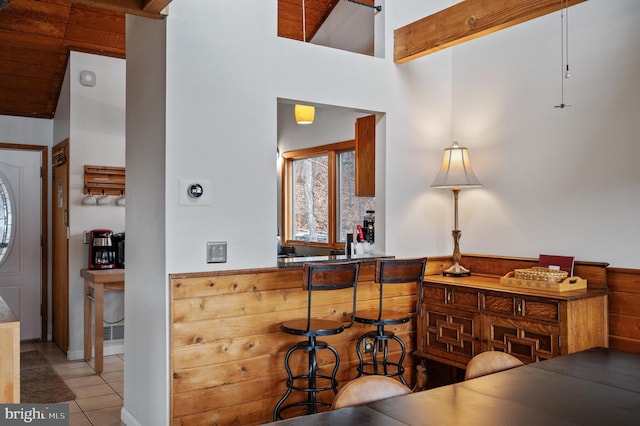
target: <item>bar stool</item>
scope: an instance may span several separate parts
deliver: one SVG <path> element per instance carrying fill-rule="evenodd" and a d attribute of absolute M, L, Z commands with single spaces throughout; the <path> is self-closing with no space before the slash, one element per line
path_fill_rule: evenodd
<path fill-rule="evenodd" d="M 422 302 L 422 285 L 427 259 L 423 258 L 415 259 L 380 259 L 376 260 L 375 282 L 379 284 L 379 300 L 377 309 L 358 311 L 355 317 L 355 322 L 376 326 L 376 330 L 365 333 L 357 341 L 356 351 L 359 361 L 357 378 L 363 375 L 381 375 L 391 377 L 397 377 L 405 386 L 409 386 L 403 377 L 404 371 L 403 362 L 406 355 L 406 348 L 404 343 L 393 331 L 385 330 L 385 326 L 399 325 L 408 322 L 420 314 Z M 417 307 L 415 311 L 409 312 L 386 308 L 385 303 L 384 289 L 386 285 L 413 282 L 417 284 Z M 391 340 L 396 341 L 401 349 L 401 355 L 397 363 L 388 360 L 389 342 Z M 363 357 L 362 348 L 366 340 L 371 342 L 371 360 L 365 362 Z M 388 367 L 392 367 L 396 371 L 390 372 Z M 379 352 L 383 353 L 380 360 Z"/>
<path fill-rule="evenodd" d="M 336 376 L 340 362 L 339 354 L 334 347 L 323 341 L 317 340 L 317 337 L 339 334 L 353 325 L 354 321 L 356 298 L 356 287 L 360 264 L 356 262 L 340 262 L 336 263 L 306 263 L 303 268 L 303 289 L 307 291 L 307 317 L 281 323 L 281 330 L 286 333 L 306 337 L 307 339 L 299 342 L 287 351 L 284 363 L 288 375 L 287 386 L 287 391 L 275 406 L 273 417 L 274 421 L 280 420 L 282 412 L 292 407 L 306 407 L 306 414 L 312 414 L 317 412 L 318 407 L 330 407 L 330 403 L 319 401 L 317 397 L 319 392 L 331 390 L 336 394 L 338 383 Z M 351 288 L 353 304 L 350 321 L 346 323 L 336 320 L 312 317 L 312 295 L 313 291 L 347 289 Z M 335 358 L 335 365 L 330 376 L 319 374 L 317 363 L 317 351 L 326 349 L 330 350 Z M 308 356 L 308 373 L 294 376 L 290 367 L 290 356 L 297 351 L 307 352 Z M 301 401 L 283 405 L 293 390 L 305 393 L 306 397 Z"/>

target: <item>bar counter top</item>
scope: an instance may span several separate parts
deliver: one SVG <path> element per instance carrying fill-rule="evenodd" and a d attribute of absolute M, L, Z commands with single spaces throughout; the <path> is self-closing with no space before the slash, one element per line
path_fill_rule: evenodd
<path fill-rule="evenodd" d="M 311 256 L 305 257 L 278 257 L 278 267 L 282 268 L 297 267 L 303 266 L 305 263 L 316 262 L 326 263 L 337 262 L 357 261 L 362 262 L 374 262 L 378 259 L 383 258 L 394 258 L 394 256 L 376 253 L 370 254 L 346 255 Z"/>

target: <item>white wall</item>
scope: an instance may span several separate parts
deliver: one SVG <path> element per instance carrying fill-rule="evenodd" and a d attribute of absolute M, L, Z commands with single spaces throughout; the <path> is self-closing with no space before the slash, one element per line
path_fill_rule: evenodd
<path fill-rule="evenodd" d="M 84 165 L 125 166 L 125 61 L 121 59 L 75 52 L 71 52 L 68 69 L 69 111 L 68 115 L 70 148 L 69 163 L 69 209 L 70 227 L 69 250 L 69 359 L 81 359 L 83 355 L 83 305 L 84 299 L 83 282 L 79 271 L 88 266 L 88 246 L 83 243 L 83 232 L 93 229 L 110 229 L 116 232 L 124 232 L 125 208 L 115 205 L 115 197 L 111 197 L 110 204 L 102 206 L 82 204 L 84 184 Z M 122 292 L 110 292 L 105 295 L 105 321 L 114 322 L 124 318 L 124 296 Z M 82 69 L 96 72 L 96 87 L 80 86 L 79 74 Z M 105 354 L 122 353 L 124 349 L 123 341 L 105 342 Z"/>
<path fill-rule="evenodd" d="M 52 124 L 51 120 L 45 119 L 40 119 L 0 115 L 0 142 L 8 143 L 42 145 L 51 147 L 52 129 Z"/>
<path fill-rule="evenodd" d="M 249 5 L 230 2 L 209 2 L 195 1 L 172 4 L 168 25 L 167 52 L 167 202 L 167 265 L 170 272 L 273 266 L 276 260 L 273 253 L 277 206 L 275 158 L 277 130 L 277 98 L 306 99 L 315 103 L 345 106 L 366 110 L 381 110 L 389 90 L 385 90 L 393 65 L 376 58 L 276 37 L 277 4 L 255 1 Z M 198 207 L 177 205 L 179 179 L 209 180 L 213 201 L 210 206 Z M 206 241 L 228 241 L 228 262 L 224 264 L 205 264 Z M 241 21 L 261 23 L 240 29 L 236 23 Z"/>
<path fill-rule="evenodd" d="M 640 122 L 640 85 L 638 79 L 640 75 L 640 2 L 632 0 L 591 0 L 569 8 L 569 61 L 572 75 L 564 84 L 565 103 L 572 105 L 566 109 L 553 108 L 561 102 L 560 15 L 556 13 L 457 47 L 453 51 L 454 88 L 453 99 L 454 135 L 469 148 L 475 171 L 485 187 L 461 192 L 462 251 L 536 257 L 541 253 L 572 255 L 581 260 L 609 262 L 612 266 L 639 268 L 640 260 L 636 249 L 640 234 L 637 216 L 640 206 Z"/>
<path fill-rule="evenodd" d="M 159 170 L 164 169 L 166 192 L 134 212 L 127 210 L 127 223 L 140 225 L 138 249 L 150 251 L 134 263 L 127 257 L 127 294 L 147 299 L 126 304 L 143 324 L 127 333 L 125 408 L 139 424 L 168 424 L 168 297 L 166 277 L 169 273 L 275 266 L 273 235 L 277 212 L 275 159 L 278 99 L 303 99 L 316 103 L 384 113 L 385 139 L 376 200 L 385 211 L 386 252 L 395 256 L 445 255 L 451 252 L 452 202 L 449 192 L 430 188 L 439 166 L 443 149 L 450 146 L 454 137 L 469 148 L 476 173 L 485 187 L 461 192 L 462 251 L 535 257 L 541 252 L 573 254 L 581 260 L 607 261 L 616 266 L 640 267 L 632 252 L 639 232 L 631 217 L 640 205 L 638 172 L 631 165 L 638 156 L 638 83 L 631 76 L 637 76 L 640 50 L 635 48 L 640 37 L 634 23 L 640 15 L 640 3 L 632 0 L 592 0 L 571 8 L 573 74 L 567 94 L 573 107 L 557 112 L 559 43 L 554 40 L 560 18 L 546 17 L 399 66 L 390 58 L 380 59 L 276 37 L 277 6 L 275 2 L 195 1 L 173 0 L 166 23 L 166 124 L 161 110 L 161 53 L 162 34 L 145 40 L 145 26 L 152 25 L 140 19 L 128 27 L 128 36 L 152 46 L 153 60 L 148 60 L 145 49 L 128 50 L 130 63 L 136 55 L 136 72 L 128 75 L 128 84 L 148 88 L 150 99 L 136 100 L 136 114 L 142 114 L 146 105 L 156 111 L 155 123 L 150 117 L 128 116 L 128 142 L 139 144 L 133 153 L 136 170 L 134 187 L 157 191 Z M 393 30 L 452 4 L 448 1 L 430 2 L 408 0 L 385 3 L 385 51 L 393 52 Z M 179 206 L 178 180 L 182 178 L 209 179 L 213 202 L 207 206 Z M 205 264 L 205 241 L 228 241 L 228 263 Z M 621 150 L 623 155 L 607 155 L 612 146 Z M 526 205 L 537 194 L 545 202 Z M 153 74 L 142 72 L 145 58 Z M 158 245 L 145 246 L 150 239 Z"/>
<path fill-rule="evenodd" d="M 53 121 L 53 146 L 69 137 L 70 131 L 70 117 L 71 109 L 70 105 L 71 99 L 71 93 L 70 86 L 71 82 L 70 73 L 70 61 L 68 61 L 60 91 Z"/>
<path fill-rule="evenodd" d="M 126 216 L 127 230 L 125 282 L 126 305 L 125 352 L 125 397 L 122 419 L 129 425 L 168 425 L 168 282 L 166 268 L 167 257 L 165 227 L 166 223 L 165 166 L 166 157 L 165 138 L 166 105 L 165 98 L 165 21 L 127 16 L 127 127 L 126 131 L 127 183 L 127 199 Z"/>
<path fill-rule="evenodd" d="M 351 52 L 372 55 L 374 54 L 374 20 L 378 12 L 371 8 L 349 2 L 345 0 L 338 3 L 313 37 L 307 33 L 307 40 L 315 44 L 341 49 Z M 302 21 L 299 26 L 302 27 Z"/>

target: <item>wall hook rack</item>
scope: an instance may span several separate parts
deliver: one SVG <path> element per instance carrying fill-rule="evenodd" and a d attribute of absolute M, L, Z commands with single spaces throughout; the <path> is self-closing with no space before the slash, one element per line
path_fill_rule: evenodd
<path fill-rule="evenodd" d="M 91 195 L 109 196 L 108 195 L 120 196 L 124 194 L 126 189 L 125 184 L 125 167 L 120 167 L 85 165 L 84 168 L 84 194 Z"/>

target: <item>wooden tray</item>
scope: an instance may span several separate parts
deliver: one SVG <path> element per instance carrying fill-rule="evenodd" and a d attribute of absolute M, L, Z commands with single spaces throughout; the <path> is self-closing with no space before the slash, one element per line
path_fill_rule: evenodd
<path fill-rule="evenodd" d="M 576 276 L 568 277 L 561 282 L 537 281 L 520 279 L 514 278 L 514 271 L 510 271 L 506 276 L 500 278 L 500 283 L 505 286 L 552 291 L 556 291 L 560 292 L 587 288 L 587 282 L 586 280 Z"/>

